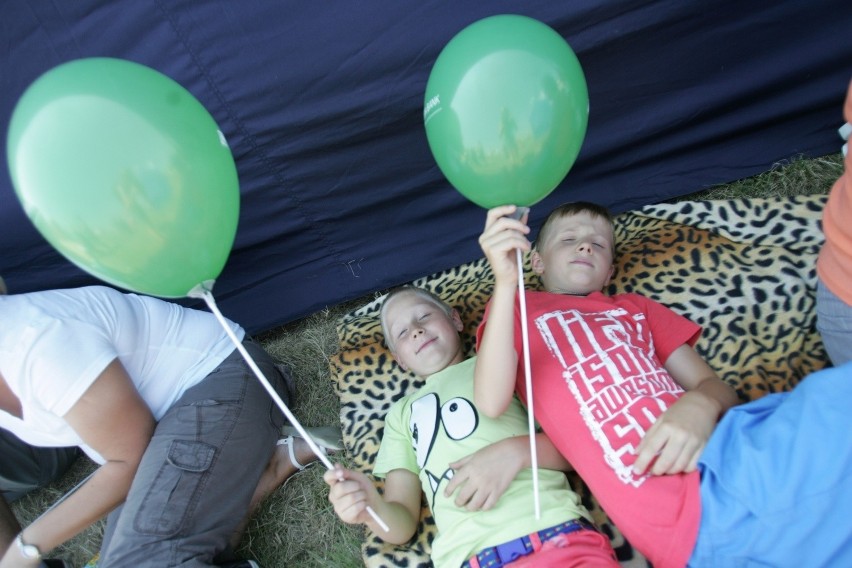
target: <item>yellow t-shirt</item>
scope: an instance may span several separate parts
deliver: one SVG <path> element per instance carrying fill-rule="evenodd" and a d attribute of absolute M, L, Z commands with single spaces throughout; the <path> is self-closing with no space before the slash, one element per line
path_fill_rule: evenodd
<path fill-rule="evenodd" d="M 563 472 L 539 469 L 540 519 L 535 518 L 532 469 L 521 470 L 495 507 L 487 511 L 471 511 L 455 506 L 453 499 L 444 497 L 443 491 L 452 474 L 447 465 L 503 438 L 528 434 L 528 417 L 521 403 L 516 398 L 503 415 L 494 420 L 478 412 L 473 404 L 473 376 L 475 357 L 430 376 L 421 389 L 395 403 L 386 417 L 383 440 L 374 466 L 374 476 L 383 477 L 393 469 L 406 469 L 418 475 L 438 528 L 438 535 L 432 544 L 432 561 L 437 568 L 458 567 L 465 560 L 483 549 L 583 516 L 590 518 L 579 498 L 570 488 Z"/>

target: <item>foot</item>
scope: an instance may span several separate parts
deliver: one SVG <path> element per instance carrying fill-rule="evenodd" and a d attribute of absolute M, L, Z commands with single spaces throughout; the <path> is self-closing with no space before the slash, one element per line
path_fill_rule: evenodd
<path fill-rule="evenodd" d="M 241 521 L 228 542 L 234 550 L 238 547 L 248 521 L 263 499 L 289 479 L 293 474 L 303 469 L 306 465 L 315 462 L 318 458 L 311 450 L 307 442 L 300 438 L 289 436 L 278 441 L 274 451 L 262 474 L 251 500 L 247 515 Z M 293 456 L 298 463 L 292 463 L 290 448 Z"/>
<path fill-rule="evenodd" d="M 293 425 L 283 426 L 282 433 L 285 437 L 278 440 L 274 452 L 262 474 L 252 498 L 247 515 L 242 520 L 230 539 L 232 549 L 237 549 L 248 520 L 254 512 L 259 504 L 267 495 L 280 486 L 295 473 L 316 462 L 319 458 L 313 451 L 308 443 Z M 322 452 L 343 450 L 342 435 L 339 427 L 333 426 L 303 428 Z"/>
<path fill-rule="evenodd" d="M 288 436 L 278 441 L 271 463 L 274 463 L 278 474 L 284 476 L 280 479 L 282 483 L 291 475 L 306 468 L 308 466 L 316 462 L 319 458 L 310 447 L 307 441 L 301 438 L 293 436 Z"/>
<path fill-rule="evenodd" d="M 298 428 L 287 424 L 282 429 L 283 438 L 276 443 L 287 448 L 289 461 L 298 470 L 302 470 L 322 457 L 317 455 L 311 448 L 310 444 L 305 440 L 303 433 L 310 439 L 323 455 L 327 456 L 331 452 L 343 450 L 342 433 L 338 426 L 328 426 L 303 428 L 304 432 L 300 432 Z M 327 460 L 322 460 L 327 464 Z"/>

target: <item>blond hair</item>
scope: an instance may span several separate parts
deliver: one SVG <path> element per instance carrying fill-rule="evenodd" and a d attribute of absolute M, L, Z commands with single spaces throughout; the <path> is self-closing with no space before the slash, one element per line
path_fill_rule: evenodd
<path fill-rule="evenodd" d="M 380 322 L 386 346 L 393 352 L 393 349 L 386 320 L 386 309 L 389 304 L 391 299 L 403 293 L 412 293 L 432 303 L 441 309 L 448 317 L 452 317 L 453 308 L 443 301 L 437 295 L 426 289 L 411 285 L 404 285 L 390 290 L 383 300 L 380 311 Z"/>
<path fill-rule="evenodd" d="M 551 227 L 556 220 L 569 216 L 587 212 L 593 218 L 600 218 L 605 220 L 614 229 L 613 217 L 609 210 L 605 207 L 594 203 L 581 201 L 563 203 L 552 210 L 540 227 L 538 234 L 533 244 L 533 249 L 538 249 L 545 239 Z M 615 256 L 615 243 L 613 240 L 612 245 L 613 256 Z"/>

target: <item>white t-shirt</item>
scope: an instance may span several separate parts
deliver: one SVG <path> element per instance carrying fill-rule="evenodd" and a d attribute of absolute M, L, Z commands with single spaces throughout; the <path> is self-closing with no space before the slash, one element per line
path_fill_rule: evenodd
<path fill-rule="evenodd" d="M 0 410 L 0 425 L 34 446 L 79 446 L 99 464 L 103 459 L 84 443 L 63 418 L 111 361 L 118 357 L 157 421 L 183 393 L 206 377 L 234 350 L 235 346 L 213 314 L 183 307 L 177 304 L 149 297 L 122 293 L 101 285 L 82 288 L 0 296 L 0 373 L 22 404 L 22 420 Z M 228 322 L 240 342 L 246 333 L 238 324 Z"/>

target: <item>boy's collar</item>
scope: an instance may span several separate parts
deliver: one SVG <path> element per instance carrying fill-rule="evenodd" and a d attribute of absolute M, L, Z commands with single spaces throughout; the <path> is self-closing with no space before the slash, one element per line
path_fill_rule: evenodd
<path fill-rule="evenodd" d="M 546 290 L 547 292 L 555 294 L 564 295 L 569 295 L 577 297 L 586 297 L 593 294 L 598 293 L 603 293 L 602 290 L 596 290 L 586 293 L 573 293 L 565 291 L 558 291 Z"/>

